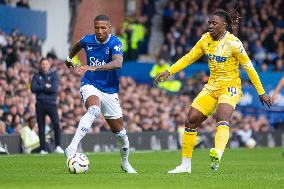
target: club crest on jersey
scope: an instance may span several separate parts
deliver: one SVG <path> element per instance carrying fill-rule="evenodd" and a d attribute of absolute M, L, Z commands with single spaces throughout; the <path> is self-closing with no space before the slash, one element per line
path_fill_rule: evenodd
<path fill-rule="evenodd" d="M 105 53 L 108 54 L 109 54 L 109 47 L 107 47 Z"/>
<path fill-rule="evenodd" d="M 94 57 L 90 57 L 89 62 L 90 60 L 90 66 L 99 66 L 107 64 L 106 63 L 104 60 L 101 62 L 100 63 L 99 59 L 97 59 Z"/>
<path fill-rule="evenodd" d="M 245 53 L 245 51 L 244 47 L 240 47 L 240 53 Z"/>

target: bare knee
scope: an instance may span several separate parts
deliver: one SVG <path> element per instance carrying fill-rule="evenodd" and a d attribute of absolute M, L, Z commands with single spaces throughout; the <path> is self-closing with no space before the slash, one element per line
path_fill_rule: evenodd
<path fill-rule="evenodd" d="M 217 122 L 224 121 L 225 121 L 229 122 L 232 114 L 234 110 L 233 106 L 232 106 L 228 104 L 219 104 L 216 111 L 216 120 Z"/>
<path fill-rule="evenodd" d="M 203 114 L 198 110 L 194 108 L 191 108 L 188 114 L 187 119 L 185 123 L 185 127 L 188 128 L 192 129 L 196 129 L 203 121 L 207 119 L 207 118 L 208 117 Z"/>
<path fill-rule="evenodd" d="M 86 109 L 87 109 L 92 106 L 95 105 L 100 107 L 100 101 L 99 97 L 98 97 L 94 95 L 93 95 L 89 97 L 88 97 L 85 103 L 85 105 Z"/>
<path fill-rule="evenodd" d="M 188 128 L 192 129 L 196 129 L 199 125 L 196 118 L 188 117 L 185 123 L 185 127 Z"/>
<path fill-rule="evenodd" d="M 124 129 L 123 124 L 123 119 L 121 118 L 117 118 L 119 119 L 106 119 L 107 122 L 111 129 L 113 133 L 116 133 L 122 131 Z"/>

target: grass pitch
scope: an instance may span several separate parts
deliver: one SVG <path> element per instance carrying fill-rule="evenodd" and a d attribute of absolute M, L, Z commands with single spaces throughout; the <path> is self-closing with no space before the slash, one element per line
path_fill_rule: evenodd
<path fill-rule="evenodd" d="M 192 174 L 182 174 L 174 175 L 165 173 L 179 164 L 181 158 L 180 151 L 138 152 L 131 153 L 130 159 L 133 166 L 140 174 L 135 175 L 125 174 L 120 169 L 120 157 L 118 153 L 86 153 L 90 161 L 90 169 L 86 174 L 74 175 L 68 173 L 63 155 L 52 154 L 46 155 L 20 155 L 0 156 L 0 189 L 18 188 L 21 189 L 27 188 L 32 189 L 50 189 L 57 188 L 62 189 L 85 188 L 92 188 L 99 189 L 103 188 L 114 189 L 122 188 L 127 189 L 143 188 L 180 189 L 185 188 L 189 189 L 210 188 L 214 188 L 218 189 L 227 188 L 231 189 L 236 188 L 263 189 L 267 188 L 272 189 L 284 188 L 284 159 L 281 148 L 258 148 L 253 150 L 243 149 L 227 149 L 223 157 L 219 170 L 214 172 L 210 169 L 209 150 L 195 150 L 192 165 Z"/>

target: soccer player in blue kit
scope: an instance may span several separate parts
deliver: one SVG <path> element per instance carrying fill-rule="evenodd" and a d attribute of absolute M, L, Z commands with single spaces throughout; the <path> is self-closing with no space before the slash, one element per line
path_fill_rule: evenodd
<path fill-rule="evenodd" d="M 87 65 L 83 65 L 77 69 L 82 75 L 80 93 L 83 101 L 87 110 L 87 112 L 80 120 L 78 127 L 70 145 L 65 150 L 65 155 L 67 158 L 75 154 L 79 143 L 86 134 L 94 121 L 96 119 L 102 114 L 106 120 L 115 136 L 121 153 L 121 167 L 124 172 L 129 173 L 137 173 L 132 167 L 128 161 L 129 151 L 129 141 L 124 127 L 123 126 L 122 112 L 117 92 L 119 91 L 119 83 L 117 70 L 121 68 L 123 60 L 122 45 L 116 36 L 110 34 L 111 30 L 110 19 L 105 15 L 98 15 L 94 20 L 94 24 L 95 34 L 90 35 L 86 35 L 72 47 L 71 51 L 65 62 L 68 68 L 73 68 L 75 67 L 71 59 L 83 48 L 85 51 L 87 59 Z"/>

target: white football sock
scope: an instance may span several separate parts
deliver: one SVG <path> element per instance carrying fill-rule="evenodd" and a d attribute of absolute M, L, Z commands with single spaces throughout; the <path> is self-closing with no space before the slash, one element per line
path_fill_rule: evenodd
<path fill-rule="evenodd" d="M 220 159 L 221 159 L 223 152 L 221 150 L 217 149 L 216 148 L 216 152 L 217 152 Z"/>
<path fill-rule="evenodd" d="M 94 105 L 90 107 L 89 107 L 87 112 L 80 120 L 78 127 L 74 136 L 72 140 L 72 141 L 68 147 L 69 148 L 77 150 L 78 145 L 82 139 L 86 134 L 94 121 L 94 120 L 100 116 L 100 109 L 98 106 Z"/>
<path fill-rule="evenodd" d="M 115 133 L 115 138 L 116 136 L 118 146 L 120 150 L 121 156 L 123 163 L 124 163 L 128 162 L 129 150 L 129 142 L 128 137 L 126 133 L 126 130 L 124 129 L 119 132 Z"/>
<path fill-rule="evenodd" d="M 191 168 L 191 158 L 183 157 L 182 160 L 182 166 L 188 168 L 192 169 Z"/>

